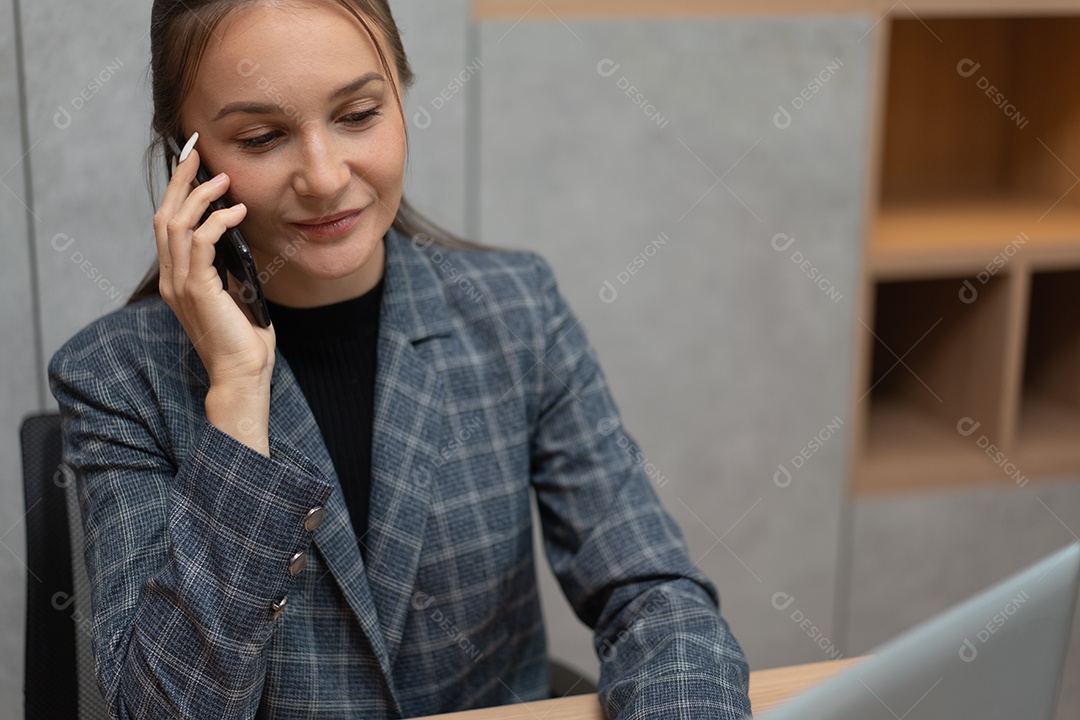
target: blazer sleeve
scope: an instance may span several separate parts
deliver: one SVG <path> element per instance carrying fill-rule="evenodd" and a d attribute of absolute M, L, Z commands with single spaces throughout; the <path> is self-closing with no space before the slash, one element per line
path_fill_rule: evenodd
<path fill-rule="evenodd" d="M 254 718 L 266 675 L 264 649 L 276 621 L 273 604 L 287 597 L 293 578 L 288 571 L 289 558 L 309 547 L 313 533 L 305 528 L 306 513 L 327 499 L 332 487 L 323 473 L 295 449 L 271 437 L 269 458 L 232 438 L 202 418 L 191 449 L 181 463 L 175 463 L 159 405 L 167 405 L 168 388 L 149 390 L 131 360 L 137 354 L 123 332 L 83 332 L 54 355 L 49 364 L 50 388 L 59 403 L 62 417 L 64 462 L 75 472 L 85 538 L 85 559 L 92 588 L 93 644 L 97 679 L 112 718 Z"/>
<path fill-rule="evenodd" d="M 580 619 L 594 629 L 594 646 L 600 659 L 599 700 L 607 718 L 623 720 L 653 718 L 711 718 L 727 720 L 750 717 L 749 668 L 743 652 L 719 610 L 719 596 L 712 582 L 690 562 L 682 533 L 660 503 L 644 467 L 644 456 L 622 423 L 595 354 L 574 314 L 560 293 L 550 266 L 536 255 L 545 309 L 541 396 L 531 447 L 532 481 L 536 493 L 547 557 L 564 593 Z"/>

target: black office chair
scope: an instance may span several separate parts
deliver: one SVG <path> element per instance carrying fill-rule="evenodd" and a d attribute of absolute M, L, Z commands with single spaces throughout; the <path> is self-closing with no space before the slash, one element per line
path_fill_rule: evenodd
<path fill-rule="evenodd" d="M 596 684 L 582 676 L 576 671 L 558 661 L 549 659 L 550 685 L 549 684 L 551 698 L 559 698 L 567 696 L 582 695 L 596 693 L 597 689 Z"/>
<path fill-rule="evenodd" d="M 86 720 L 108 720 L 108 715 L 97 686 L 92 655 L 89 587 L 82 558 L 82 531 L 72 472 L 61 465 L 61 428 L 59 414 L 52 413 L 25 417 L 20 430 L 23 465 L 27 563 L 24 706 L 26 720 L 53 720 L 59 718 Z"/>

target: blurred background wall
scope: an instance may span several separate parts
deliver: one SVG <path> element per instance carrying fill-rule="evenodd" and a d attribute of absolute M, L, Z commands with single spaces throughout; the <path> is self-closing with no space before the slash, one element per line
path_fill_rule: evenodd
<path fill-rule="evenodd" d="M 598 354 L 628 428 L 647 456 L 657 491 L 687 536 L 693 560 L 718 584 L 724 614 L 755 669 L 856 655 L 1072 540 L 1080 527 L 1080 476 L 1043 477 L 1025 487 L 959 489 L 852 499 L 849 489 L 854 367 L 864 326 L 862 266 L 866 235 L 875 53 L 882 52 L 879 13 L 564 18 L 541 0 L 517 14 L 477 13 L 469 0 L 392 0 L 417 81 L 408 97 L 410 149 L 406 196 L 435 221 L 481 242 L 538 250 L 548 259 Z M 77 329 L 120 306 L 156 258 L 142 165 L 149 115 L 147 62 L 149 2 L 0 2 L 0 292 L 0 707 L 21 706 L 25 561 L 18 427 L 26 414 L 56 410 L 44 373 L 48 357 Z M 573 614 L 543 562 L 540 579 L 551 653 L 595 679 L 599 669 L 590 632 Z M 1067 708 L 1080 713 L 1080 668 L 1074 651 L 1065 688 Z"/>

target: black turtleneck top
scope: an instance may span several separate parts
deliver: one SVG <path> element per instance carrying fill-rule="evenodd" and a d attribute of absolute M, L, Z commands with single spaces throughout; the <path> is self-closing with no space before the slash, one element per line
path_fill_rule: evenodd
<path fill-rule="evenodd" d="M 357 298 L 315 308 L 294 308 L 267 301 L 269 314 L 274 327 L 278 347 L 286 359 L 309 403 L 337 473 L 362 555 L 365 551 L 371 477 L 371 454 L 374 405 L 374 384 L 379 317 L 383 284 L 381 279 L 372 289 Z"/>

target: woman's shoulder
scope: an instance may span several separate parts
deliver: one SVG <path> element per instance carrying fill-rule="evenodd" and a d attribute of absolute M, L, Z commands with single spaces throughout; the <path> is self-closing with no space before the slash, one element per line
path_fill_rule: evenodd
<path fill-rule="evenodd" d="M 516 273 L 527 272 L 538 262 L 543 262 L 542 256 L 537 252 L 527 249 L 512 248 L 493 245 L 472 244 L 461 246 L 440 242 L 423 235 L 418 235 L 410 240 L 399 234 L 403 241 L 424 252 L 432 262 L 458 265 L 463 270 L 469 270 L 482 273 Z"/>
<path fill-rule="evenodd" d="M 174 355 L 176 346 L 186 340 L 186 334 L 172 310 L 159 296 L 151 296 L 114 310 L 92 321 L 75 333 L 55 351 L 49 362 L 50 374 L 58 372 L 72 362 L 91 369 L 103 368 L 119 363 L 131 363 L 135 356 L 154 352 L 154 348 L 168 348 Z"/>
<path fill-rule="evenodd" d="M 549 285 L 555 282 L 551 266 L 541 253 L 531 250 L 491 246 L 469 247 L 453 247 L 422 239 L 410 241 L 427 259 L 436 275 L 441 281 L 448 295 L 469 305 L 479 305 L 490 311 L 497 305 L 540 304 Z"/>

